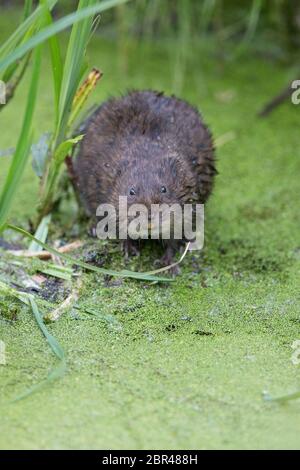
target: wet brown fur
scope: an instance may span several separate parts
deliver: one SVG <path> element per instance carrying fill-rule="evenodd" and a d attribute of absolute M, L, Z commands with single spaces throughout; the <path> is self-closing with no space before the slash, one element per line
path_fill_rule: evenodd
<path fill-rule="evenodd" d="M 211 135 L 197 110 L 186 102 L 175 97 L 167 97 L 162 93 L 151 91 L 134 91 L 123 97 L 110 99 L 98 108 L 87 122 L 84 131 L 85 135 L 73 166 L 76 184 L 82 201 L 88 214 L 94 217 L 99 204 L 106 203 L 117 205 L 119 195 L 128 196 L 128 203 L 142 203 L 148 207 L 155 203 L 184 203 L 188 202 L 205 203 L 212 190 L 213 182 L 216 171 L 213 145 Z M 136 195 L 132 198 L 128 192 L 133 186 L 136 190 Z M 163 185 L 168 189 L 164 195 L 159 191 Z"/>

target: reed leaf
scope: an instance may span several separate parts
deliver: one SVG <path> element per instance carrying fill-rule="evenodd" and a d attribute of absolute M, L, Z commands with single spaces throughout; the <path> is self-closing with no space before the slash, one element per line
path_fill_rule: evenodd
<path fill-rule="evenodd" d="M 4 57 L 0 61 L 0 71 L 7 68 L 10 65 L 22 57 L 28 52 L 54 35 L 64 30 L 70 26 L 76 23 L 119 4 L 127 2 L 129 0 L 105 0 L 99 4 L 91 6 L 70 14 L 66 16 L 40 31 L 32 37 L 9 53 L 9 49 L 13 48 L 15 43 L 9 48 L 6 46 L 4 49 L 0 48 L 0 57 Z M 22 30 L 24 33 L 24 25 L 22 24 Z M 28 17 L 27 23 L 28 21 L 31 17 Z"/>
<path fill-rule="evenodd" d="M 64 350 L 54 336 L 48 331 L 33 295 L 25 292 L 20 292 L 4 283 L 0 280 L 0 292 L 4 295 L 17 298 L 20 301 L 30 307 L 37 323 L 41 331 L 55 356 L 59 359 L 59 363 L 54 367 L 50 371 L 45 379 L 29 388 L 20 394 L 11 401 L 13 403 L 21 400 L 36 392 L 49 383 L 63 376 L 66 370 L 66 359 Z"/>
<path fill-rule="evenodd" d="M 32 139 L 32 121 L 35 108 L 37 95 L 41 61 L 41 47 L 38 47 L 34 53 L 34 62 L 31 83 L 28 96 L 22 128 L 16 148 L 16 150 L 7 176 L 4 185 L 0 198 L 0 233 L 7 217 L 15 194 L 20 182 L 30 151 Z"/>
<path fill-rule="evenodd" d="M 51 221 L 51 213 L 43 218 L 35 234 L 36 238 L 42 242 L 46 242 L 48 234 L 49 226 L 49 225 Z M 29 246 L 29 251 L 34 252 L 36 252 L 40 250 L 39 244 L 34 241 L 32 241 Z"/>
<path fill-rule="evenodd" d="M 44 5 L 39 5 L 20 25 L 15 31 L 0 48 L 0 59 L 5 59 L 8 55 L 12 53 L 16 47 L 32 27 L 36 25 L 36 24 L 44 15 Z M 48 0 L 46 3 L 49 9 L 52 10 L 58 0 Z M 25 54 L 21 54 L 18 58 L 20 58 Z M 13 60 L 11 63 L 15 62 Z M 6 68 L 5 66 L 2 68 Z"/>
<path fill-rule="evenodd" d="M 143 280 L 157 282 L 170 282 L 175 281 L 170 278 L 158 277 L 151 274 L 134 272 L 126 270 L 118 271 L 107 269 L 97 267 L 73 258 L 65 253 L 62 253 L 56 250 L 47 244 L 44 243 L 37 239 L 32 235 L 23 229 L 12 224 L 6 223 L 5 225 L 5 229 L 9 229 L 14 231 L 33 241 L 37 242 L 39 245 L 54 255 L 59 257 L 70 263 L 78 266 L 87 270 L 95 272 L 99 274 L 119 277 L 126 278 L 130 278 L 138 280 Z"/>

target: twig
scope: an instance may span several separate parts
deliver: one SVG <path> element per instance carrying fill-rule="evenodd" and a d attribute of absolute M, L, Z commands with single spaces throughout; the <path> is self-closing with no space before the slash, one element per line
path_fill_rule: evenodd
<path fill-rule="evenodd" d="M 40 251 L 36 252 L 27 250 L 9 250 L 7 251 L 15 256 L 18 256 L 31 258 L 36 257 L 40 259 L 45 260 L 51 259 L 52 255 L 51 253 L 45 250 L 46 251 Z M 77 249 L 83 246 L 83 242 L 79 240 L 77 240 L 69 244 L 67 244 L 61 247 L 56 250 L 60 253 L 67 253 Z"/>
<path fill-rule="evenodd" d="M 70 295 L 64 300 L 60 306 L 45 316 L 44 319 L 46 321 L 57 321 L 66 310 L 66 309 L 70 307 L 78 300 L 79 292 L 80 289 L 82 284 L 82 280 L 78 279 L 76 286 L 72 291 Z"/>
<path fill-rule="evenodd" d="M 285 88 L 276 96 L 264 106 L 258 114 L 258 116 L 262 117 L 266 117 L 269 114 L 277 107 L 282 104 L 285 100 L 289 98 L 293 92 L 293 88 L 292 90 L 290 83 L 289 86 Z"/>

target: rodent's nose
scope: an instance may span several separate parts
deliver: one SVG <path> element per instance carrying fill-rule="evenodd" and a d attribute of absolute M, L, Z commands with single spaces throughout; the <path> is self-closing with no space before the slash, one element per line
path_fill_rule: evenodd
<path fill-rule="evenodd" d="M 142 205 L 148 209 L 148 213 L 152 212 L 151 211 L 151 204 L 153 204 L 153 200 L 149 198 L 143 197 L 141 198 L 137 201 L 137 202 Z"/>

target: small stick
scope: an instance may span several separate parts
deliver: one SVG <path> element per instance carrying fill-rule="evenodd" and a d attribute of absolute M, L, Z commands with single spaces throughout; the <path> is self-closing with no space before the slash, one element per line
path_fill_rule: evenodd
<path fill-rule="evenodd" d="M 290 97 L 293 92 L 291 85 L 289 85 L 289 86 L 285 88 L 276 96 L 265 105 L 258 114 L 259 117 L 265 117 L 269 114 L 277 107 Z"/>
<path fill-rule="evenodd" d="M 51 253 L 45 250 L 46 251 L 41 251 L 35 252 L 27 250 L 8 250 L 9 253 L 14 255 L 23 257 L 32 258 L 36 257 L 42 260 L 46 260 L 51 259 L 52 255 Z M 67 253 L 77 249 L 83 246 L 83 242 L 79 240 L 77 240 L 73 242 L 65 245 L 57 249 L 58 252 L 63 253 Z"/>
<path fill-rule="evenodd" d="M 68 297 L 63 301 L 61 305 L 54 310 L 52 311 L 48 314 L 44 316 L 44 320 L 49 321 L 57 321 L 61 316 L 67 308 L 71 307 L 78 299 L 80 287 L 81 287 L 82 283 L 81 279 L 78 279 L 76 286 Z"/>

